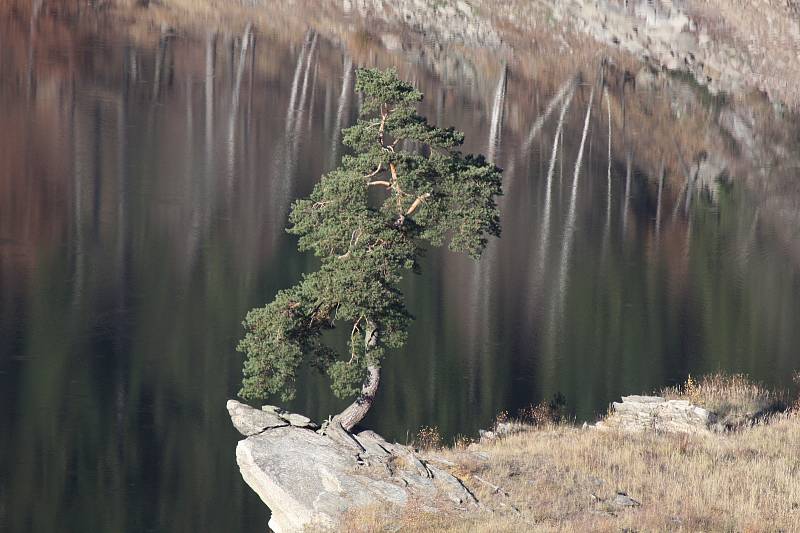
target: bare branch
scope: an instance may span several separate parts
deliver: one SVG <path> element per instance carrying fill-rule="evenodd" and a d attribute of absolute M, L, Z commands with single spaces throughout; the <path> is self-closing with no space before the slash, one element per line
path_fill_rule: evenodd
<path fill-rule="evenodd" d="M 368 179 L 378 174 L 382 169 L 382 163 L 379 163 L 378 167 L 371 173 L 362 177 L 365 179 Z"/>
<path fill-rule="evenodd" d="M 414 201 L 407 211 L 406 210 L 405 216 L 411 215 L 423 202 L 432 195 L 429 193 L 424 193 L 415 199 Z"/>
<path fill-rule="evenodd" d="M 498 493 L 504 496 L 508 497 L 510 495 L 503 488 L 488 481 L 484 479 L 479 476 L 473 474 L 472 478 L 483 483 L 492 488 L 494 493 Z"/>
<path fill-rule="evenodd" d="M 404 194 L 399 185 L 396 167 L 393 162 L 389 164 L 390 170 L 392 177 L 392 188 L 397 192 L 396 196 L 397 210 L 402 218 L 402 202 L 401 195 Z"/>
<path fill-rule="evenodd" d="M 379 185 L 384 186 L 388 188 L 392 188 L 392 183 L 388 181 L 379 180 L 377 181 L 372 181 L 367 183 L 368 186 Z"/>
<path fill-rule="evenodd" d="M 383 147 L 384 143 L 384 134 L 385 124 L 388 114 L 384 109 L 384 103 L 381 106 L 381 119 L 378 136 L 379 136 L 379 142 Z"/>
<path fill-rule="evenodd" d="M 344 254 L 336 256 L 339 259 L 344 259 L 350 256 L 353 247 L 357 245 L 359 240 L 362 233 L 361 228 L 357 228 L 352 232 L 350 242 L 348 246 L 348 251 Z"/>
<path fill-rule="evenodd" d="M 359 330 L 358 326 L 363 317 L 364 316 L 360 316 L 354 323 L 351 333 L 351 357 L 347 364 L 351 364 L 354 360 L 356 355 L 354 348 L 354 344 L 352 340 L 355 334 Z"/>

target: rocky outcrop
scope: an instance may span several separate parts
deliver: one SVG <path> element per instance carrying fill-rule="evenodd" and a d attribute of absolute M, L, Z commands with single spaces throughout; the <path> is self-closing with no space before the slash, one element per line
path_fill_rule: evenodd
<path fill-rule="evenodd" d="M 690 14 L 671 2 L 646 0 L 632 0 L 623 4 L 608 0 L 568 0 L 564 2 L 543 1 L 551 6 L 553 17 L 605 44 L 618 47 L 634 55 L 673 71 L 683 71 L 692 75 L 699 84 L 707 86 L 711 92 L 722 91 L 735 94 L 748 86 L 759 86 L 758 79 L 752 70 L 747 50 L 740 50 L 732 43 L 715 40 L 710 34 L 707 27 L 698 23 Z"/>
<path fill-rule="evenodd" d="M 277 533 L 301 531 L 308 527 L 334 527 L 343 514 L 352 508 L 383 503 L 403 506 L 411 499 L 420 501 L 430 508 L 466 509 L 477 504 L 477 500 L 459 480 L 448 472 L 430 464 L 409 447 L 387 442 L 374 432 L 346 433 L 335 421 L 318 431 L 312 429 L 317 426 L 305 417 L 269 405 L 260 410 L 230 399 L 227 405 L 233 424 L 246 437 L 237 444 L 236 457 L 243 478 L 271 510 L 270 528 Z M 274 423 L 276 418 L 284 422 L 280 426 Z"/>
<path fill-rule="evenodd" d="M 491 430 L 479 429 L 480 442 L 485 443 L 490 442 L 499 438 L 508 436 L 530 430 L 531 426 L 517 421 L 510 421 L 497 423 Z"/>
<path fill-rule="evenodd" d="M 279 407 L 268 405 L 262 406 L 262 411 L 278 417 L 283 420 L 289 425 L 316 430 L 320 427 L 309 418 L 299 414 L 289 412 Z M 250 409 L 249 406 L 240 403 L 239 406 Z"/>
<path fill-rule="evenodd" d="M 443 42 L 457 42 L 477 46 L 500 46 L 501 39 L 492 22 L 468 2 L 461 0 L 442 2 L 431 2 L 427 0 L 405 0 L 393 3 L 389 6 L 382 0 L 345 0 L 342 4 L 345 13 L 357 12 L 361 17 L 383 20 L 395 26 L 401 23 L 416 32 L 427 35 Z"/>
<path fill-rule="evenodd" d="M 227 407 L 234 427 L 244 436 L 249 436 L 258 434 L 268 429 L 290 425 L 289 422 L 275 413 L 267 411 L 259 411 L 235 401 L 229 401 Z"/>
<path fill-rule="evenodd" d="M 596 427 L 603 428 L 611 427 L 633 432 L 653 431 L 675 433 L 708 433 L 714 429 L 717 419 L 715 414 L 701 407 L 696 406 L 685 400 L 669 400 L 656 396 L 623 396 L 621 402 L 613 402 L 612 407 L 612 413 Z"/>

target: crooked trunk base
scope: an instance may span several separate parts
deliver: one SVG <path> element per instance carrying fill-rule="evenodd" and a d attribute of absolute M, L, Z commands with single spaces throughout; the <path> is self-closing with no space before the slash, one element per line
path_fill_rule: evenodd
<path fill-rule="evenodd" d="M 364 418 L 374 402 L 375 397 L 380 383 L 380 368 L 374 365 L 368 366 L 368 374 L 362 386 L 361 392 L 357 399 L 352 403 L 337 417 L 343 428 L 349 432 Z"/>

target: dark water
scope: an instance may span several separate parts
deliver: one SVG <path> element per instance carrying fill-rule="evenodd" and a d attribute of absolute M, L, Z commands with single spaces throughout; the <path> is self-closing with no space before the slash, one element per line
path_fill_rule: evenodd
<path fill-rule="evenodd" d="M 402 442 L 421 425 L 438 425 L 445 435 L 473 434 L 502 410 L 512 411 L 562 393 L 577 419 L 590 419 L 621 394 L 647 391 L 710 371 L 745 372 L 772 386 L 787 387 L 800 364 L 800 277 L 788 244 L 777 237 L 762 207 L 747 198 L 740 173 L 730 184 L 711 183 L 681 197 L 685 176 L 667 174 L 659 203 L 657 167 L 670 136 L 685 129 L 651 110 L 675 105 L 675 95 L 654 91 L 638 98 L 611 84 L 615 117 L 625 108 L 626 132 L 613 131 L 609 168 L 607 107 L 596 90 L 578 180 L 574 171 L 597 65 L 545 70 L 547 77 L 528 77 L 525 60 L 472 63 L 449 57 L 451 68 L 436 70 L 406 53 L 382 48 L 356 54 L 315 32 L 280 39 L 259 34 L 255 47 L 242 53 L 237 39 L 222 35 L 206 40 L 156 36 L 147 44 L 84 35 L 59 53 L 40 48 L 34 69 L 26 39 L 5 38 L 0 62 L 0 531 L 264 531 L 268 513 L 241 480 L 233 457 L 237 436 L 223 406 L 238 390 L 242 357 L 234 351 L 243 314 L 315 266 L 283 231 L 290 201 L 306 192 L 341 156 L 338 130 L 355 120 L 359 101 L 353 93 L 353 68 L 360 64 L 395 66 L 427 94 L 423 111 L 433 120 L 465 130 L 468 150 L 486 153 L 506 169 L 502 240 L 492 242 L 479 264 L 445 252 L 431 251 L 420 276 L 410 276 L 405 288 L 415 320 L 407 347 L 386 360 L 383 388 L 366 425 Z M 320 420 L 341 407 L 322 380 L 306 376 L 291 407 Z M 566 117 L 547 185 L 559 109 L 537 126 L 556 90 L 577 74 L 583 74 Z M 699 96 L 688 101 L 700 111 L 722 104 Z M 702 133 L 711 145 L 723 134 L 710 127 Z"/>

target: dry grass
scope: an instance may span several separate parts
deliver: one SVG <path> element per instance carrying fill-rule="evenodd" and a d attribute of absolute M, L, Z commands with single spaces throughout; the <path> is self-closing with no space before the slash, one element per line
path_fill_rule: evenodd
<path fill-rule="evenodd" d="M 797 60 L 797 48 L 800 43 L 798 24 L 800 17 L 800 3 L 796 0 L 705 0 L 687 3 L 687 9 L 697 19 L 702 27 L 706 27 L 715 43 L 733 46 L 742 59 L 742 70 L 748 83 L 768 93 L 771 99 L 780 100 L 797 110 L 800 105 L 800 87 L 797 82 L 800 71 L 800 64 Z"/>
<path fill-rule="evenodd" d="M 629 435 L 611 431 L 603 432 L 562 425 L 543 427 L 463 451 L 447 450 L 439 454 L 458 465 L 452 469 L 478 497 L 484 509 L 461 516 L 432 511 L 416 506 L 400 509 L 370 508 L 347 515 L 347 530 L 360 532 L 395 531 L 598 531 L 764 531 L 800 531 L 800 462 L 797 452 L 800 441 L 800 417 L 780 414 L 773 422 L 722 436 Z M 613 503 L 618 490 L 642 503 L 639 507 L 622 508 Z"/>
<path fill-rule="evenodd" d="M 568 424 L 544 424 L 487 444 L 440 450 L 429 458 L 455 464 L 449 468 L 481 501 L 480 509 L 458 514 L 438 510 L 429 502 L 415 502 L 404 508 L 373 507 L 354 511 L 347 515 L 342 529 L 357 532 L 400 531 L 438 532 L 569 531 L 800 531 L 800 416 L 795 412 L 781 413 L 735 432 L 703 435 L 635 434 L 579 428 Z M 777 395 L 747 381 L 743 376 L 712 376 L 669 391 L 675 396 L 740 413 L 770 406 Z M 619 492 L 625 493 L 641 505 L 622 506 L 615 500 Z"/>
<path fill-rule="evenodd" d="M 785 409 L 788 405 L 785 394 L 773 392 L 739 374 L 730 375 L 720 374 L 712 374 L 695 381 L 690 375 L 685 384 L 661 390 L 661 395 L 668 399 L 682 399 L 705 408 L 717 414 L 719 423 L 728 428 L 737 428 Z"/>
<path fill-rule="evenodd" d="M 443 440 L 438 427 L 434 426 L 425 426 L 419 429 L 414 440 L 414 447 L 425 450 L 431 450 L 440 449 L 443 445 Z"/>
<path fill-rule="evenodd" d="M 566 412 L 566 400 L 564 396 L 558 393 L 549 401 L 543 401 L 535 405 L 532 404 L 527 407 L 520 409 L 517 414 L 517 420 L 524 424 L 532 426 L 543 426 L 562 422 L 567 419 Z"/>

